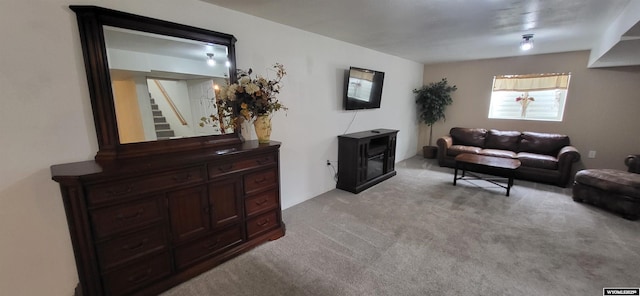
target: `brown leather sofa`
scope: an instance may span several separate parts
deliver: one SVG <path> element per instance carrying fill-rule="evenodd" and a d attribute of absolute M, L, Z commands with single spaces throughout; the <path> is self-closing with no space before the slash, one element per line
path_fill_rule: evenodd
<path fill-rule="evenodd" d="M 591 204 L 619 213 L 625 218 L 631 220 L 637 220 L 640 216 L 640 155 L 630 155 L 625 159 L 625 163 L 628 167 L 628 171 L 617 170 L 613 169 L 588 169 L 577 172 L 573 188 L 573 200 L 577 202 L 583 202 Z"/>
<path fill-rule="evenodd" d="M 570 145 L 570 139 L 566 135 L 546 133 L 511 131 L 502 131 L 493 129 L 453 127 L 448 135 L 441 137 L 437 140 L 438 150 L 438 162 L 440 166 L 455 167 L 455 156 L 464 153 L 469 153 L 508 158 L 515 158 L 521 161 L 521 165 L 516 171 L 516 178 L 551 184 L 566 188 L 573 174 L 571 166 L 581 158 L 577 149 Z"/>

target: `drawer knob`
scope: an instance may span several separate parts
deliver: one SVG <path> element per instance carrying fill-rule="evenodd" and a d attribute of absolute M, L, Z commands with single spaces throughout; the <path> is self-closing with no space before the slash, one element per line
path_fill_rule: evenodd
<path fill-rule="evenodd" d="M 127 244 L 127 245 L 122 246 L 122 249 L 125 250 L 135 250 L 141 248 L 145 245 L 148 240 L 149 239 L 143 239 L 142 241 L 135 245 L 131 246 Z"/>
<path fill-rule="evenodd" d="M 269 162 L 270 162 L 270 158 L 268 157 L 264 157 L 266 158 L 259 159 L 255 161 L 260 165 L 265 164 Z"/>
<path fill-rule="evenodd" d="M 254 182 L 260 184 L 258 183 L 262 183 L 266 181 L 268 179 L 264 176 L 263 175 L 261 179 L 258 179 L 254 180 Z"/>
<path fill-rule="evenodd" d="M 139 283 L 149 278 L 149 277 L 152 273 L 152 269 L 150 268 L 148 268 L 144 273 L 136 275 L 134 275 L 128 278 L 129 281 L 135 283 Z"/>
<path fill-rule="evenodd" d="M 219 166 L 218 169 L 220 172 L 226 172 L 230 171 L 233 167 L 232 164 L 229 164 L 225 166 Z"/>
<path fill-rule="evenodd" d="M 122 213 L 121 213 L 116 216 L 118 220 L 125 221 L 137 218 L 141 216 L 144 212 L 144 208 L 140 208 L 136 213 L 132 215 L 126 216 Z"/>
<path fill-rule="evenodd" d="M 134 185 L 130 184 L 128 186 L 123 189 L 119 190 L 111 189 L 106 191 L 106 194 L 109 196 L 116 196 L 126 194 L 131 192 L 133 188 L 133 186 Z"/>
<path fill-rule="evenodd" d="M 265 219 L 258 222 L 257 223 L 258 226 L 263 227 L 269 224 L 270 223 L 270 219 L 268 218 Z"/>
<path fill-rule="evenodd" d="M 263 198 L 262 200 L 258 200 L 254 203 L 259 206 L 267 202 L 268 200 L 268 198 Z"/>
<path fill-rule="evenodd" d="M 179 182 L 185 182 L 191 179 L 192 177 L 191 173 L 187 173 L 186 175 L 182 176 L 174 176 L 173 179 L 174 181 Z"/>

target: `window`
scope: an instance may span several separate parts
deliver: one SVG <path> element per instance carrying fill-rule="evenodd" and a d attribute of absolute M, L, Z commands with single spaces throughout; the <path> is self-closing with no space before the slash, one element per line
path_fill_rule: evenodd
<path fill-rule="evenodd" d="M 495 76 L 493 86 L 490 104 L 489 118 L 504 119 L 538 120 L 543 121 L 562 121 L 570 78 L 570 74 L 560 73 L 550 73 L 546 74 L 512 75 Z"/>

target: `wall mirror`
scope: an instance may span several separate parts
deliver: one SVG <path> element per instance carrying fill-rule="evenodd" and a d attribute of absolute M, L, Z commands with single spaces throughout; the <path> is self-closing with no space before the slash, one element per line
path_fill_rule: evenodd
<path fill-rule="evenodd" d="M 235 37 L 231 35 L 141 16 L 94 6 L 70 6 L 77 16 L 99 146 L 96 160 L 108 160 L 150 155 L 193 149 L 238 144 L 241 136 L 228 122 L 222 121 L 201 125 L 201 118 L 217 113 L 215 100 L 217 86 L 235 81 Z"/>

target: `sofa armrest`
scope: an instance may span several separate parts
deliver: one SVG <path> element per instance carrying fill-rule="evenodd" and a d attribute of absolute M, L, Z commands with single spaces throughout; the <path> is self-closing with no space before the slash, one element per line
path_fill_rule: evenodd
<path fill-rule="evenodd" d="M 446 157 L 448 148 L 452 146 L 453 141 L 451 136 L 449 135 L 439 137 L 436 142 L 438 149 L 437 154 L 438 154 L 437 158 L 440 166 L 443 166 L 445 157 Z"/>
<path fill-rule="evenodd" d="M 439 148 L 443 148 L 447 149 L 452 146 L 452 137 L 448 135 L 444 136 L 443 136 L 437 139 L 437 145 Z"/>
<path fill-rule="evenodd" d="M 627 156 L 625 160 L 625 164 L 628 168 L 628 172 L 636 173 L 640 173 L 640 154 L 635 154 L 637 155 L 631 155 Z"/>
<path fill-rule="evenodd" d="M 557 156 L 559 164 L 561 162 L 567 162 L 571 163 L 579 161 L 581 157 L 577 149 L 573 146 L 564 146 L 559 152 Z"/>
<path fill-rule="evenodd" d="M 573 146 L 564 146 L 559 152 L 557 156 L 558 162 L 559 177 L 557 186 L 558 185 L 563 187 L 567 186 L 573 174 L 572 169 L 573 163 L 579 161 L 581 157 L 577 149 Z"/>

